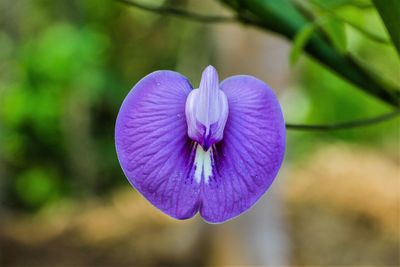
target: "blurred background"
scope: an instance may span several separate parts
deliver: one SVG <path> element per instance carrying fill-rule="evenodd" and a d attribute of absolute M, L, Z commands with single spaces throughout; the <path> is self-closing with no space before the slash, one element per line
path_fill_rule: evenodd
<path fill-rule="evenodd" d="M 0 266 L 300 266 L 400 266 L 400 136 L 399 118 L 362 128 L 317 132 L 288 130 L 286 159 L 274 185 L 250 211 L 235 219 L 220 225 L 208 225 L 198 216 L 188 221 L 175 221 L 154 208 L 131 187 L 119 166 L 114 146 L 114 124 L 121 102 L 135 83 L 150 72 L 161 69 L 176 70 L 187 76 L 196 88 L 205 65 L 212 64 L 217 68 L 221 79 L 236 74 L 250 74 L 267 82 L 279 97 L 286 121 L 290 123 L 327 124 L 371 117 L 393 110 L 393 106 L 364 92 L 300 50 L 306 34 L 294 36 L 294 42 L 277 33 L 238 22 L 226 23 L 203 23 L 173 16 L 155 14 L 118 1 L 75 0 L 65 1 L 35 0 L 0 1 Z M 303 9 L 317 17 L 328 14 L 336 30 L 331 41 L 341 47 L 341 54 L 353 54 L 381 79 L 400 87 L 400 61 L 380 16 L 370 1 L 338 1 L 346 4 L 334 6 L 318 6 L 336 1 L 304 1 L 299 2 Z M 153 7 L 171 6 L 207 15 L 232 16 L 238 12 L 233 6 L 241 1 L 191 0 L 140 1 Z M 377 43 L 369 34 L 386 41 Z"/>

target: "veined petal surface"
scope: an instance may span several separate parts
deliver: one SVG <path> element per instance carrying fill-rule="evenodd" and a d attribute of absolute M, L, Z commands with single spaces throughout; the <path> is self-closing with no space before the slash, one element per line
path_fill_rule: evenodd
<path fill-rule="evenodd" d="M 212 174 L 207 183 L 203 185 L 200 210 L 201 216 L 207 221 L 213 223 L 220 223 L 237 216 L 251 207 L 263 194 L 270 186 L 278 172 L 284 157 L 285 145 L 285 128 L 284 119 L 277 98 L 271 89 L 263 82 L 251 76 L 240 75 L 231 77 L 223 81 L 220 86 L 228 98 L 229 110 L 229 116 L 225 127 L 223 140 L 212 147 Z"/>
<path fill-rule="evenodd" d="M 187 137 L 187 125 L 185 117 L 185 105 L 187 97 L 192 88 L 187 79 L 179 73 L 168 71 L 158 71 L 150 74 L 136 84 L 124 101 L 118 115 L 115 134 L 116 146 L 119 161 L 125 174 L 132 185 L 155 206 L 172 217 L 179 219 L 189 218 L 197 213 L 199 206 L 200 184 L 193 179 L 193 142 Z"/>

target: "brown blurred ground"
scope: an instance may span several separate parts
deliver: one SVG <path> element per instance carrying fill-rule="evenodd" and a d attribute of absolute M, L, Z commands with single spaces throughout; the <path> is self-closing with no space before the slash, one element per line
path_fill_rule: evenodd
<path fill-rule="evenodd" d="M 34 216 L 4 214 L 0 223 L 0 239 L 1 263 L 6 266 L 172 266 L 230 266 L 235 263 L 235 259 L 246 257 L 246 246 L 235 233 L 234 225 L 228 222 L 227 227 L 207 225 L 198 217 L 187 221 L 175 221 L 160 213 L 130 188 L 123 188 L 115 191 L 108 199 L 77 202 L 63 202 L 48 208 Z M 287 214 L 286 219 L 289 226 L 290 253 L 293 266 L 302 265 L 327 266 L 399 266 L 399 187 L 399 159 L 395 156 L 362 147 L 336 144 L 318 150 L 304 162 L 287 170 L 283 190 Z"/>
<path fill-rule="evenodd" d="M 399 218 L 400 190 L 400 175 L 399 160 L 397 156 L 362 147 L 336 144 L 321 149 L 314 154 L 306 165 L 300 165 L 292 170 L 285 189 L 290 213 L 288 219 L 291 226 L 291 234 L 293 245 L 293 256 L 295 264 L 304 264 L 340 266 L 396 266 L 400 264 L 399 246 L 400 230 Z"/>

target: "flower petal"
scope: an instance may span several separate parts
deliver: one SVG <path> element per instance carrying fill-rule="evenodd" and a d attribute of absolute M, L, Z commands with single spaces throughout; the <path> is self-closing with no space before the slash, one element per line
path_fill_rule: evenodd
<path fill-rule="evenodd" d="M 277 99 L 273 91 L 263 82 L 251 76 L 240 75 L 228 78 L 221 83 L 221 88 L 227 96 L 229 105 L 229 114 L 222 141 L 212 147 L 212 165 L 213 173 L 208 182 L 202 185 L 202 204 L 200 210 L 201 215 L 207 222 L 220 223 L 237 216 L 251 207 L 263 194 L 270 186 L 278 172 L 284 157 L 285 145 L 285 128 L 284 119 Z"/>
<path fill-rule="evenodd" d="M 200 184 L 194 181 L 192 168 L 194 152 L 192 142 L 187 135 L 187 126 L 185 118 L 185 105 L 187 97 L 192 88 L 187 79 L 179 73 L 168 71 L 158 71 L 150 74 L 137 83 L 127 96 L 119 112 L 116 124 L 115 140 L 118 157 L 123 170 L 130 183 L 146 198 L 155 206 L 174 218 L 181 219 L 189 218 L 195 215 L 198 210 L 199 202 Z"/>

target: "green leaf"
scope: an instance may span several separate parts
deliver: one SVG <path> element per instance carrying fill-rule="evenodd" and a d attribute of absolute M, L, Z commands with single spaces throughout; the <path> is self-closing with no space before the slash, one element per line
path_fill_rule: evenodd
<path fill-rule="evenodd" d="M 300 55 L 300 54 L 310 38 L 311 38 L 312 34 L 315 30 L 317 26 L 318 25 L 314 23 L 310 23 L 306 25 L 295 35 L 290 55 L 290 64 L 293 65 L 297 62 Z"/>
<path fill-rule="evenodd" d="M 324 3 L 320 0 L 314 0 L 310 2 L 318 9 L 320 13 L 329 15 L 331 17 L 341 23 L 346 24 L 350 26 L 362 34 L 366 37 L 376 42 L 384 44 L 391 44 L 390 40 L 387 39 L 358 25 L 358 24 L 348 19 L 347 18 L 336 13 L 334 9 L 329 7 Z M 335 43 L 333 43 L 335 46 L 337 48 Z M 336 41 L 331 40 L 334 42 Z"/>
<path fill-rule="evenodd" d="M 332 17 L 324 17 L 323 22 L 321 25 L 322 28 L 326 33 L 334 46 L 341 54 L 345 54 L 347 49 L 347 38 L 345 30 L 345 24 L 342 22 Z"/>
<path fill-rule="evenodd" d="M 372 0 L 377 9 L 386 27 L 395 47 L 396 47 L 398 54 L 400 55 L 400 0 Z"/>

